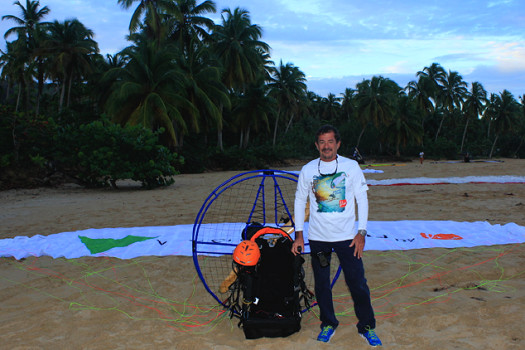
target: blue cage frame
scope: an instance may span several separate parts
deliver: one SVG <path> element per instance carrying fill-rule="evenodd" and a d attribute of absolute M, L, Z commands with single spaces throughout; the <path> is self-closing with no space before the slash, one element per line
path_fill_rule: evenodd
<path fill-rule="evenodd" d="M 292 218 L 291 225 L 294 226 L 292 211 L 284 199 L 279 184 L 279 180 L 293 181 L 297 183 L 298 178 L 298 174 L 282 170 L 264 169 L 244 172 L 236 175 L 227 180 L 214 189 L 205 200 L 198 213 L 194 222 L 192 234 L 192 253 L 194 265 L 198 275 L 208 293 L 220 304 L 227 308 L 225 304 L 209 286 L 202 272 L 198 259 L 199 255 L 217 255 L 217 252 L 212 251 L 206 246 L 213 245 L 221 245 L 224 247 L 231 247 L 231 251 L 222 253 L 222 255 L 232 255 L 234 249 L 237 243 L 203 241 L 199 239 L 199 233 L 207 212 L 217 198 L 225 191 L 245 181 L 260 178 L 259 188 L 250 212 L 246 216 L 247 218 L 245 222 L 247 227 L 251 223 L 258 201 L 262 204 L 264 222 L 260 223 L 263 225 L 274 225 L 278 227 L 285 227 L 290 225 L 277 222 L 277 205 L 274 205 L 273 222 L 266 221 L 267 218 L 265 189 L 267 180 L 273 186 L 274 204 L 280 200 L 289 218 Z M 341 268 L 339 265 L 332 281 L 332 288 L 341 273 Z M 301 254 L 309 254 L 309 244 L 305 243 L 305 251 Z M 314 302 L 311 306 L 317 305 Z"/>

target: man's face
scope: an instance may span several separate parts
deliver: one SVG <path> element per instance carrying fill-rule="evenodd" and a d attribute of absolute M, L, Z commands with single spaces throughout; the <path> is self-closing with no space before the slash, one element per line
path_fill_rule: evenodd
<path fill-rule="evenodd" d="M 336 141 L 334 133 L 331 131 L 324 134 L 319 135 L 317 142 L 315 144 L 320 153 L 321 160 L 326 161 L 331 161 L 335 159 L 337 155 L 337 152 L 340 146 L 340 141 L 338 142 Z"/>

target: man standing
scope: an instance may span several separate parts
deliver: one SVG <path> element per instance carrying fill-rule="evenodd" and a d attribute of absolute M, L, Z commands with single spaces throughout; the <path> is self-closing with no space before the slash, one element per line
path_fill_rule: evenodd
<path fill-rule="evenodd" d="M 299 254 L 304 248 L 303 228 L 305 219 L 304 214 L 307 200 L 310 199 L 310 214 L 308 234 L 315 285 L 315 295 L 320 309 L 321 331 L 317 339 L 318 341 L 329 342 L 339 323 L 335 315 L 331 287 L 330 264 L 332 250 L 336 253 L 343 271 L 346 283 L 350 291 L 354 304 L 355 313 L 358 319 L 357 327 L 358 333 L 364 337 L 371 346 L 382 345 L 374 330 L 375 326 L 374 312 L 371 303 L 370 293 L 365 277 L 362 256 L 365 242 L 368 213 L 367 185 L 362 171 L 357 162 L 337 154 L 341 143 L 339 131 L 331 125 L 324 125 L 317 131 L 315 144 L 320 154 L 319 158 L 307 163 L 302 169 L 299 176 L 294 207 L 296 238 L 292 248 L 293 254 Z M 356 233 L 355 225 L 355 205 L 357 201 L 358 225 Z"/>

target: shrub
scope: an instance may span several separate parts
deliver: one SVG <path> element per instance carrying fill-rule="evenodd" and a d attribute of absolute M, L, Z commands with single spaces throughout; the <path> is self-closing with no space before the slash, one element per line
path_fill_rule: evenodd
<path fill-rule="evenodd" d="M 66 171 L 69 175 L 77 178 L 88 186 L 109 186 L 116 187 L 116 180 L 130 179 L 141 182 L 143 187 L 150 188 L 169 185 L 174 182 L 172 176 L 179 173 L 176 168 L 182 165 L 183 159 L 163 146 L 158 144 L 158 135 L 163 131 L 153 132 L 138 126 L 130 127 L 123 127 L 109 122 L 97 121 L 77 127 L 68 125 L 56 134 L 56 160 Z"/>
<path fill-rule="evenodd" d="M 429 150 L 424 153 L 431 157 L 438 159 L 457 159 L 458 157 L 459 148 L 457 144 L 450 140 L 445 138 L 440 137 L 435 141 L 429 141 L 426 145 L 425 150 Z"/>

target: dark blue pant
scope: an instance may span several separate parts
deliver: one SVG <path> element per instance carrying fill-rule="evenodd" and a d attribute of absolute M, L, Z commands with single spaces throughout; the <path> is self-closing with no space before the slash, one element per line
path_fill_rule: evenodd
<path fill-rule="evenodd" d="M 352 240 L 335 242 L 310 241 L 311 258 L 315 284 L 315 291 L 316 299 L 320 309 L 321 328 L 330 325 L 336 329 L 339 323 L 335 315 L 332 296 L 330 271 L 330 267 L 321 267 L 320 261 L 316 254 L 319 252 L 324 252 L 330 262 L 332 249 L 336 253 L 341 265 L 345 280 L 351 294 L 354 304 L 355 313 L 358 319 L 357 328 L 359 333 L 364 333 L 369 329 L 375 329 L 375 321 L 374 312 L 371 303 L 370 293 L 365 276 L 362 259 L 358 259 L 354 255 L 354 247 L 350 247 Z"/>

